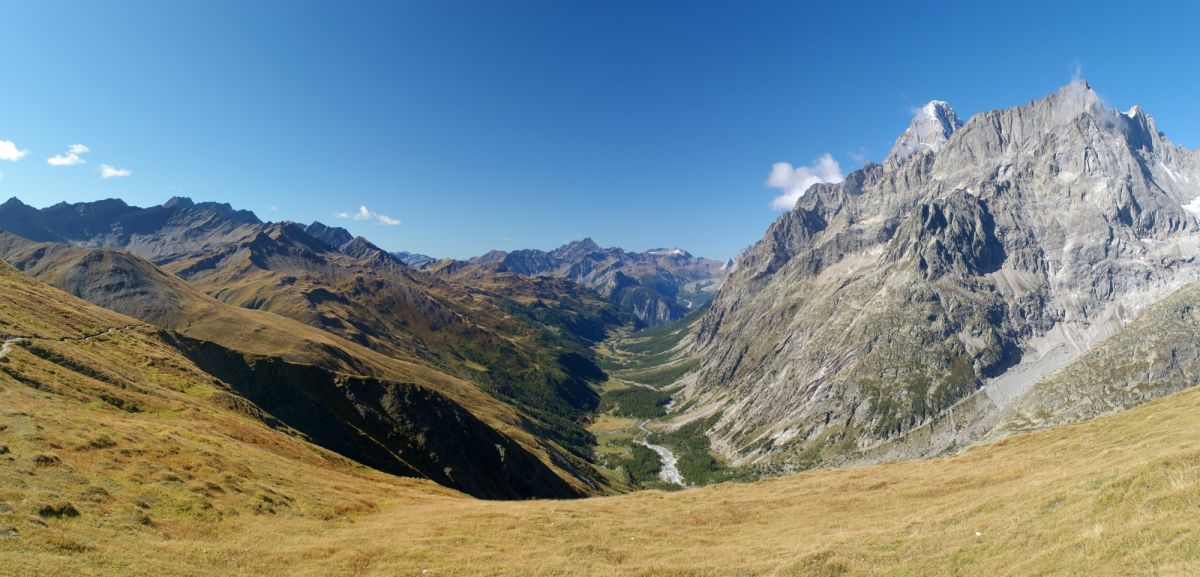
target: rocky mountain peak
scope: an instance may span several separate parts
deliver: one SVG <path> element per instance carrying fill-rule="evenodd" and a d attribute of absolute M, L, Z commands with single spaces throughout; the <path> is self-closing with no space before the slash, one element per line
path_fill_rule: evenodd
<path fill-rule="evenodd" d="M 570 242 L 554 250 L 550 254 L 557 258 L 572 259 L 577 259 L 591 253 L 605 250 L 589 237 L 579 240 Z"/>
<path fill-rule="evenodd" d="M 661 256 L 688 259 L 686 258 L 692 258 L 692 255 L 685 250 L 677 247 L 671 247 L 667 248 L 657 248 L 648 250 L 647 254 L 654 256 Z"/>
<path fill-rule="evenodd" d="M 332 227 L 318 221 L 315 221 L 304 228 L 305 232 L 314 237 L 324 242 L 333 248 L 339 249 L 353 240 L 354 236 L 347 230 L 341 227 Z"/>
<path fill-rule="evenodd" d="M 603 250 L 593 239 L 587 237 L 580 240 L 570 242 L 562 246 L 559 250 L 570 251 L 588 251 Z"/>
<path fill-rule="evenodd" d="M 1086 80 L 1076 79 L 1063 86 L 1059 90 L 1045 98 L 1048 105 L 1056 114 L 1056 119 L 1060 123 L 1071 120 L 1083 113 L 1090 113 L 1100 116 L 1107 115 L 1107 109 L 1099 96 Z"/>
<path fill-rule="evenodd" d="M 191 198 L 180 196 L 173 196 L 162 205 L 165 208 L 189 208 L 195 205 Z"/>
<path fill-rule="evenodd" d="M 392 252 L 392 256 L 410 266 L 419 268 L 435 263 L 439 260 L 427 255 L 406 251 Z"/>
<path fill-rule="evenodd" d="M 1126 135 L 1136 150 L 1138 145 L 1149 143 L 1157 133 L 1152 121 L 1140 106 L 1135 105 L 1126 112 L 1122 112 L 1108 105 L 1086 80 L 1076 78 L 1053 93 L 1026 106 L 1018 108 L 1022 113 L 1026 131 L 1046 131 L 1073 123 L 1082 116 L 1090 116 L 1104 132 L 1118 131 Z"/>
<path fill-rule="evenodd" d="M 897 167 L 918 152 L 927 151 L 937 152 L 955 130 L 960 128 L 963 124 L 952 107 L 947 102 L 940 100 L 932 100 L 916 111 L 909 126 L 897 140 L 885 162 L 885 166 Z"/>
<path fill-rule="evenodd" d="M 10 210 L 20 208 L 25 208 L 29 206 L 27 205 L 14 196 L 9 199 L 4 203 L 0 207 L 1 208 L 8 209 Z"/>
<path fill-rule="evenodd" d="M 242 209 L 235 210 L 230 203 L 205 202 L 192 204 L 191 208 L 212 213 L 232 222 L 240 224 L 260 224 L 264 223 L 251 211 Z"/>

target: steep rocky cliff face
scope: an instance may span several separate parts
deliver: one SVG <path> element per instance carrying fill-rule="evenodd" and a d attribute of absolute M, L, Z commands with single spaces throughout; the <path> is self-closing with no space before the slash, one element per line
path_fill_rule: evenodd
<path fill-rule="evenodd" d="M 716 447 L 738 463 L 770 461 L 792 467 L 924 456 L 948 451 L 977 439 L 1040 378 L 1061 367 L 1128 323 L 1139 311 L 1200 274 L 1195 260 L 1200 251 L 1200 154 L 1173 145 L 1138 107 L 1123 113 L 1108 108 L 1085 82 L 1075 81 L 1050 95 L 1022 106 L 977 114 L 962 125 L 947 104 L 936 101 L 921 109 L 882 165 L 869 164 L 837 184 L 816 184 L 742 256 L 694 335 L 693 350 L 703 361 L 680 398 L 701 415 L 721 414 L 708 432 Z"/>
<path fill-rule="evenodd" d="M 1200 383 L 1200 283 L 1191 283 L 1152 305 L 1119 332 L 1102 342 L 1070 364 L 1034 384 L 1032 388 L 1006 410 L 988 437 L 994 439 L 1015 433 L 1040 429 L 1116 412 L 1152 399 L 1168 395 Z"/>

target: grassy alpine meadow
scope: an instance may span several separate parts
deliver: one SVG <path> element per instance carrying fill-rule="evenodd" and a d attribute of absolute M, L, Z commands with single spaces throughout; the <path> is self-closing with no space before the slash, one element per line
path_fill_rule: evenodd
<path fill-rule="evenodd" d="M 653 491 L 584 500 L 504 502 L 474 500 L 425 482 L 387 477 L 315 450 L 298 439 L 238 416 L 202 419 L 204 410 L 186 403 L 204 392 L 186 388 L 177 401 L 112 418 L 112 408 L 68 399 L 6 380 L 0 393 L 3 491 L 0 496 L 0 565 L 9 575 L 620 575 L 707 576 L 912 575 L 1189 575 L 1200 569 L 1200 530 L 1195 521 L 1200 499 L 1200 391 L 1189 390 L 1110 417 L 1014 437 L 949 458 L 812 472 L 746 484 L 729 483 L 670 493 Z"/>

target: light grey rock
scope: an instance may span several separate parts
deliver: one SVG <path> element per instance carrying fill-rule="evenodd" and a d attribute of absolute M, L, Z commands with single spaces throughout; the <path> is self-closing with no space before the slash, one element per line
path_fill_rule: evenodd
<path fill-rule="evenodd" d="M 998 425 L 990 431 L 986 440 L 996 440 L 1011 434 L 1039 429 L 1112 413 L 1200 384 L 1200 283 L 1191 283 L 1152 305 L 1119 332 L 1100 343 L 1070 364 L 1039 381 L 1001 415 Z"/>

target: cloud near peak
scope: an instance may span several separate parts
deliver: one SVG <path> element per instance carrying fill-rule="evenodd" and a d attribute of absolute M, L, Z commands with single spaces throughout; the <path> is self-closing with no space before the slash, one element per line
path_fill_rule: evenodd
<path fill-rule="evenodd" d="M 771 207 L 776 210 L 790 210 L 811 186 L 818 183 L 834 183 L 841 182 L 844 178 L 839 163 L 828 153 L 824 153 L 809 166 L 794 166 L 786 162 L 773 163 L 770 175 L 765 183 L 767 187 L 780 189 L 784 192 L 772 200 Z"/>
<path fill-rule="evenodd" d="M 9 140 L 0 140 L 0 160 L 14 162 L 27 155 L 29 150 L 22 150 L 17 147 L 13 141 Z"/>
<path fill-rule="evenodd" d="M 123 168 L 119 168 L 106 164 L 102 164 L 100 168 L 100 174 L 101 178 L 106 179 L 117 177 L 127 177 L 132 174 L 132 170 Z"/>
<path fill-rule="evenodd" d="M 336 218 L 344 220 L 366 221 L 370 221 L 389 226 L 401 225 L 401 221 L 382 214 L 370 211 L 365 205 L 359 207 L 358 211 L 353 213 L 341 212 L 335 214 Z"/>
<path fill-rule="evenodd" d="M 69 146 L 66 154 L 55 155 L 47 159 L 47 163 L 53 166 L 67 166 L 83 164 L 87 162 L 79 156 L 90 151 L 89 148 L 82 144 L 73 144 Z"/>

